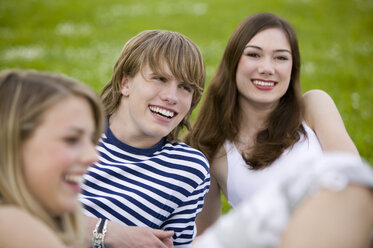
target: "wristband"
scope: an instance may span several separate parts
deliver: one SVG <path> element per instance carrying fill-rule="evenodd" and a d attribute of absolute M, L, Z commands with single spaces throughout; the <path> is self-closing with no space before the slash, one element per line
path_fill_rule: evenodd
<path fill-rule="evenodd" d="M 97 223 L 95 228 L 93 232 L 92 247 L 93 248 L 105 248 L 104 241 L 105 236 L 107 229 L 107 219 L 102 219 L 100 218 Z"/>

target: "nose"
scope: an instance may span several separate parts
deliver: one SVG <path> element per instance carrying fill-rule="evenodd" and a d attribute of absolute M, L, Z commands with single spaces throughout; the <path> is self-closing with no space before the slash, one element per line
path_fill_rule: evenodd
<path fill-rule="evenodd" d="M 275 74 L 274 73 L 274 67 L 272 59 L 268 57 L 264 58 L 261 61 L 258 69 L 260 74 L 271 75 Z"/>
<path fill-rule="evenodd" d="M 85 144 L 81 154 L 81 164 L 87 167 L 91 166 L 93 163 L 98 161 L 98 152 L 97 152 L 95 144 L 91 141 L 87 141 L 86 144 Z"/>
<path fill-rule="evenodd" d="M 168 102 L 168 104 L 170 104 L 175 105 L 178 101 L 178 83 L 175 81 L 169 82 L 171 83 L 166 84 L 161 93 L 161 96 L 160 96 L 162 100 Z"/>

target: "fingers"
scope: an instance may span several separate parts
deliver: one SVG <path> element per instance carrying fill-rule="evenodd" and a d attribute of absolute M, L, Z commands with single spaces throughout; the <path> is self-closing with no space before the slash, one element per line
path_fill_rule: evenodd
<path fill-rule="evenodd" d="M 165 246 L 165 247 L 169 248 L 173 248 L 174 247 L 173 244 L 172 240 L 169 238 L 161 240 Z"/>
<path fill-rule="evenodd" d="M 153 234 L 162 242 L 162 248 L 174 248 L 172 240 L 170 238 L 174 235 L 174 231 L 170 230 L 167 231 L 158 229 L 152 229 Z"/>
<path fill-rule="evenodd" d="M 158 229 L 152 229 L 153 234 L 161 240 L 165 239 L 169 239 L 170 238 L 174 235 L 174 231 L 170 230 L 167 231 Z"/>

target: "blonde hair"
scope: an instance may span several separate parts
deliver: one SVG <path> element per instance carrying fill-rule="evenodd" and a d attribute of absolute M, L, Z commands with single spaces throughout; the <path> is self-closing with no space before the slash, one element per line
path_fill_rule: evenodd
<path fill-rule="evenodd" d="M 191 109 L 181 122 L 167 137 L 168 140 L 176 140 L 180 131 L 185 127 L 190 129 L 190 116 L 193 110 L 197 105 L 202 95 L 205 82 L 205 68 L 202 56 L 198 46 L 185 36 L 177 32 L 161 30 L 148 30 L 140 33 L 129 40 L 124 46 L 114 67 L 114 72 L 110 80 L 103 89 L 101 93 L 106 115 L 114 114 L 120 103 L 122 97 L 121 92 L 121 82 L 124 76 L 132 78 L 147 65 L 155 72 L 161 75 L 166 73 L 162 72 L 164 63 L 168 65 L 172 74 L 179 80 L 183 82 L 188 83 L 194 88 Z"/>
<path fill-rule="evenodd" d="M 82 97 L 88 101 L 91 107 L 94 119 L 96 129 L 93 138 L 94 142 L 97 142 L 104 127 L 103 112 L 98 95 L 88 87 L 72 79 L 62 76 L 32 71 L 5 71 L 0 74 L 0 185 L 0 204 L 5 204 L 17 206 L 27 211 L 40 219 L 56 233 L 65 244 L 74 247 L 84 247 L 84 229 L 81 218 L 81 206 L 72 213 L 67 213 L 61 216 L 56 217 L 49 214 L 37 200 L 33 196 L 27 188 L 20 160 L 20 148 L 23 142 L 33 134 L 42 121 L 44 113 L 54 105 L 72 96 Z"/>

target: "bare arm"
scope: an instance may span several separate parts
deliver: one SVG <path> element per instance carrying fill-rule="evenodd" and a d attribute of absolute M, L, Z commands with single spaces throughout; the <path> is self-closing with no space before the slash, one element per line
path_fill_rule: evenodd
<path fill-rule="evenodd" d="M 0 207 L 0 247 L 17 248 L 30 247 L 31 244 L 33 247 L 48 248 L 52 247 L 57 248 L 64 248 L 65 246 L 55 233 L 50 229 L 42 222 L 21 209 L 14 207 Z"/>
<path fill-rule="evenodd" d="M 209 191 L 206 196 L 204 201 L 204 205 L 201 213 L 197 216 L 196 220 L 197 230 L 197 236 L 201 235 L 206 229 L 212 225 L 218 220 L 221 215 L 221 191 L 226 192 L 227 169 L 226 153 L 225 152 L 224 147 L 220 147 L 212 162 L 210 164 L 210 174 L 211 178 Z"/>
<path fill-rule="evenodd" d="M 294 214 L 283 237 L 281 248 L 295 248 L 299 247 L 308 248 L 312 248 L 316 247 L 321 248 L 335 247 L 344 248 L 364 248 L 369 247 L 370 236 L 373 228 L 373 194 L 371 190 L 360 186 L 351 185 L 342 191 L 336 192 L 324 190 L 311 197 L 301 204 Z"/>
<path fill-rule="evenodd" d="M 215 178 L 211 175 L 210 188 L 210 189 L 206 196 L 204 201 L 204 205 L 202 210 L 199 214 L 196 219 L 197 231 L 197 236 L 201 235 L 204 231 L 216 221 L 221 215 L 221 204 L 220 189 Z"/>
<path fill-rule="evenodd" d="M 310 127 L 314 130 L 324 151 L 339 151 L 351 153 L 359 155 L 358 151 L 356 147 L 347 132 L 342 119 L 334 102 L 328 94 L 321 90 L 312 90 L 304 93 L 305 109 L 305 120 Z"/>
<path fill-rule="evenodd" d="M 108 221 L 107 230 L 105 237 L 105 245 L 111 248 L 138 248 L 142 247 L 167 248 L 173 248 L 173 243 L 170 239 L 174 233 L 173 231 L 166 231 L 157 229 L 153 229 L 148 227 L 126 226 L 110 221 Z M 97 218 L 89 217 L 85 217 L 87 225 L 88 237 L 92 237 L 92 233 L 95 227 L 98 220 Z"/>

